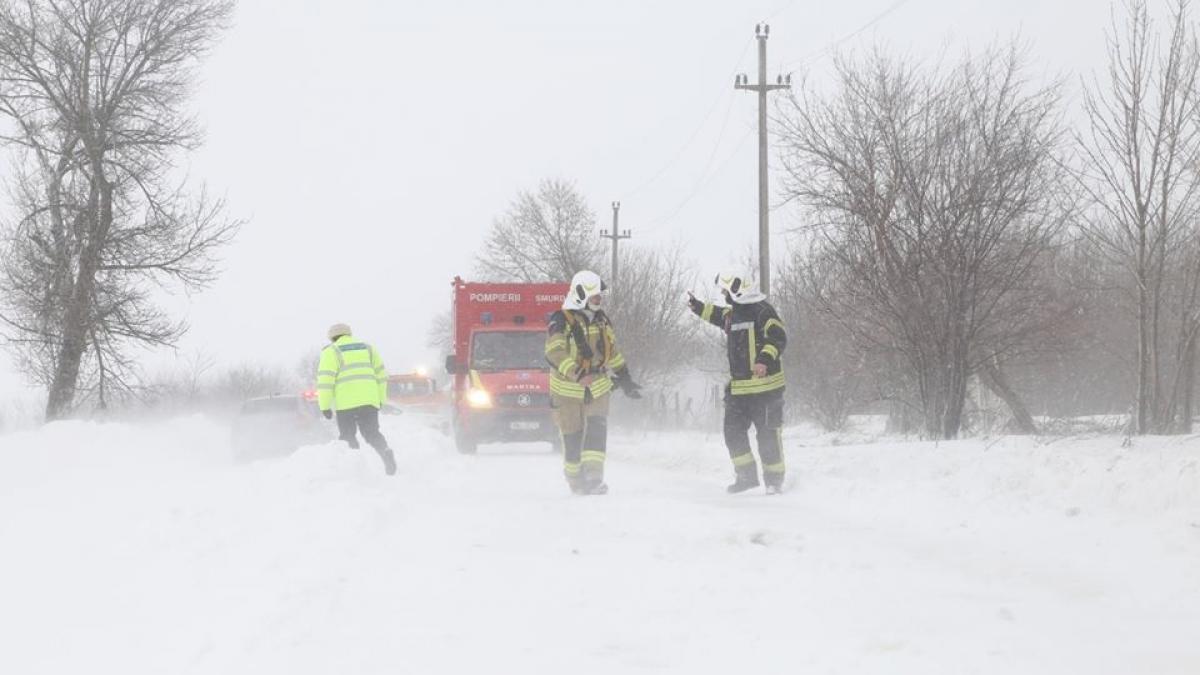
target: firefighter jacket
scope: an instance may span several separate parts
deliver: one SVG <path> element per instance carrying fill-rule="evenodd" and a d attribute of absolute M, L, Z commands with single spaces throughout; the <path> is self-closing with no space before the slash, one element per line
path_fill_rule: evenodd
<path fill-rule="evenodd" d="M 694 300 L 689 303 L 693 312 L 706 321 L 725 330 L 727 337 L 727 351 L 731 378 L 730 393 L 734 395 L 745 395 L 763 393 L 784 389 L 785 383 L 781 359 L 787 340 L 785 329 L 774 308 L 767 301 L 723 307 Z M 767 375 L 762 378 L 753 378 L 753 366 L 759 362 L 767 367 Z"/>
<path fill-rule="evenodd" d="M 321 352 L 317 375 L 318 404 L 321 410 L 345 410 L 366 406 L 381 408 L 386 399 L 387 385 L 387 374 L 379 354 L 373 346 L 356 340 L 350 336 L 341 336 Z"/>
<path fill-rule="evenodd" d="M 589 388 L 592 397 L 599 398 L 613 390 L 613 381 L 608 375 L 609 369 L 617 373 L 625 368 L 625 360 L 617 348 L 615 334 L 611 323 L 602 310 L 597 310 L 590 320 L 584 311 L 564 309 L 554 313 L 550 318 L 544 354 L 552 367 L 550 382 L 551 393 L 574 399 L 585 399 L 585 388 L 578 381 L 590 373 L 594 378 Z"/>

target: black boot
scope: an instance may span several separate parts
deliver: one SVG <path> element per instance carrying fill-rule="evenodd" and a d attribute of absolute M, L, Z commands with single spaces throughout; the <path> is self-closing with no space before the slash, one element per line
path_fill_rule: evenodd
<path fill-rule="evenodd" d="M 727 486 L 727 492 L 731 494 L 739 493 L 760 486 L 756 464 L 736 468 L 736 475 L 735 482 Z"/>
<path fill-rule="evenodd" d="M 397 468 L 393 451 L 390 449 L 385 449 L 379 453 L 384 463 L 385 471 L 388 476 L 393 476 L 396 472 Z"/>
<path fill-rule="evenodd" d="M 779 473 L 764 473 L 764 481 L 766 488 L 766 494 L 773 495 L 782 494 L 783 483 L 784 475 Z"/>
<path fill-rule="evenodd" d="M 577 475 L 573 476 L 568 475 L 567 480 L 568 486 L 572 493 L 578 495 L 587 494 L 587 489 L 581 477 Z"/>

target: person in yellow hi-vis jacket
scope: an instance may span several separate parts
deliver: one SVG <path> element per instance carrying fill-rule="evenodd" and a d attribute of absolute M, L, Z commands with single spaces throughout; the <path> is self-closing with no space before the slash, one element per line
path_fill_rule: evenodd
<path fill-rule="evenodd" d="M 729 493 L 743 492 L 759 485 L 758 470 L 748 437 L 750 427 L 755 426 L 759 454 L 763 465 L 763 480 L 768 494 L 777 494 L 782 490 L 785 468 L 781 436 L 782 432 L 785 382 L 781 358 L 787 343 L 786 331 L 774 307 L 742 275 L 722 273 L 716 277 L 715 283 L 727 303 L 725 307 L 702 302 L 689 293 L 688 307 L 700 318 L 724 330 L 727 338 L 727 351 L 731 380 L 725 391 L 724 437 L 735 471 L 735 482 L 727 487 Z"/>
<path fill-rule="evenodd" d="M 363 436 L 383 460 L 386 473 L 392 476 L 396 471 L 394 455 L 379 427 L 379 411 L 386 400 L 387 374 L 379 353 L 373 346 L 353 338 L 349 326 L 340 323 L 332 326 L 328 333 L 330 343 L 321 353 L 317 375 L 318 405 L 324 417 L 329 420 L 335 413 L 340 439 L 348 443 L 351 448 L 358 449 L 357 432 L 361 431 Z"/>
<path fill-rule="evenodd" d="M 611 322 L 600 306 L 605 285 L 596 273 L 582 270 L 574 276 L 561 310 L 553 314 L 549 321 L 545 350 L 546 357 L 552 367 L 550 385 L 553 409 L 562 438 L 565 476 L 569 487 L 576 494 L 594 495 L 607 493 L 604 472 L 607 444 L 607 418 L 611 391 L 615 385 L 631 398 L 640 398 L 640 386 L 633 381 L 623 356 L 617 348 L 615 332 Z"/>

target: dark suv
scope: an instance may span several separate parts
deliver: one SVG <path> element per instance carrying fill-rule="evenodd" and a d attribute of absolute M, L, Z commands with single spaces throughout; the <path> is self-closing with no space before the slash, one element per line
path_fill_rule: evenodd
<path fill-rule="evenodd" d="M 333 425 L 322 418 L 316 401 L 312 397 L 291 395 L 275 395 L 251 399 L 244 402 L 233 424 L 231 440 L 236 459 L 245 460 L 285 456 L 304 445 L 324 444 L 336 437 Z"/>

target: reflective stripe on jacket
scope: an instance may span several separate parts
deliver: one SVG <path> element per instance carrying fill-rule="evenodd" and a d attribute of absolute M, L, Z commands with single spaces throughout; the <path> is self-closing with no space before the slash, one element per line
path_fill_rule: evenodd
<path fill-rule="evenodd" d="M 352 336 L 342 336 L 322 351 L 317 374 L 318 403 L 321 410 L 346 410 L 369 405 L 380 409 L 386 399 L 387 385 L 387 374 L 383 363 L 376 349 L 371 345 L 357 341 Z"/>
<path fill-rule="evenodd" d="M 733 395 L 745 395 L 770 392 L 784 388 L 785 384 L 781 358 L 787 343 L 786 331 L 775 309 L 765 301 L 747 304 L 734 304 L 731 308 L 696 302 L 691 305 L 692 310 L 702 319 L 725 330 L 727 337 L 727 352 L 731 376 L 730 391 Z M 762 378 L 753 378 L 753 367 L 757 362 L 767 366 L 767 375 Z"/>
<path fill-rule="evenodd" d="M 586 375 L 591 374 L 595 376 L 589 388 L 592 396 L 598 398 L 612 391 L 613 384 L 607 373 L 608 369 L 617 370 L 625 365 L 625 359 L 616 346 L 615 333 L 606 315 L 598 310 L 590 321 L 583 311 L 562 310 L 552 315 L 549 323 L 545 348 L 545 355 L 552 368 L 550 380 L 551 392 L 568 398 L 585 399 L 585 388 L 577 382 Z"/>

